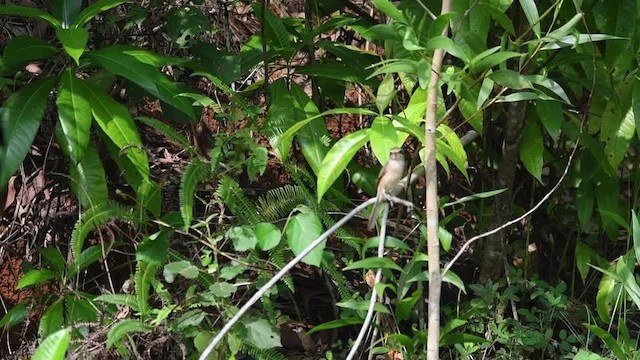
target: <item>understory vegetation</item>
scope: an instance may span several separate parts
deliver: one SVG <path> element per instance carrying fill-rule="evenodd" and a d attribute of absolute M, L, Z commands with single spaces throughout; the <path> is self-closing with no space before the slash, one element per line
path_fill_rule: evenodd
<path fill-rule="evenodd" d="M 63 359 L 67 358 L 220 359 L 640 359 L 640 224 L 637 215 L 640 192 L 640 57 L 640 3 L 632 0 L 440 0 L 239 1 L 235 0 L 19 0 L 0 2 L 0 347 L 0 358 Z M 397 147 L 407 163 L 404 181 L 378 198 L 386 204 L 374 231 L 366 229 L 371 205 L 356 213 L 352 210 L 377 195 L 377 177 Z"/>

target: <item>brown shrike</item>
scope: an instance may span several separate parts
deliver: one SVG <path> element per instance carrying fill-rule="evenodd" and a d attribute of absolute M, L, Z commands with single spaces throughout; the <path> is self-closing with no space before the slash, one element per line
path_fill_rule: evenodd
<path fill-rule="evenodd" d="M 368 229 L 372 230 L 375 226 L 378 216 L 379 206 L 385 196 L 394 189 L 403 175 L 405 168 L 405 161 L 403 151 L 399 148 L 394 148 L 390 150 L 390 155 L 387 162 L 380 171 L 377 182 L 377 198 L 370 216 L 368 223 Z"/>

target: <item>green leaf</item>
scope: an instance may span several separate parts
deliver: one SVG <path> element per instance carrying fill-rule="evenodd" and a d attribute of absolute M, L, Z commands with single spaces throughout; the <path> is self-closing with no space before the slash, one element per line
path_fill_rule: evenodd
<path fill-rule="evenodd" d="M 386 15 L 398 22 L 407 23 L 401 11 L 397 9 L 395 5 L 393 5 L 390 1 L 386 0 L 372 0 L 373 5 Z"/>
<path fill-rule="evenodd" d="M 52 265 L 55 271 L 57 277 L 61 277 L 64 273 L 65 267 L 65 261 L 61 253 L 57 248 L 53 247 L 47 247 L 41 248 L 38 251 L 47 262 Z"/>
<path fill-rule="evenodd" d="M 369 139 L 369 129 L 363 129 L 352 133 L 344 137 L 334 144 L 325 157 L 319 170 L 317 183 L 318 203 L 327 191 L 344 170 L 355 154 Z"/>
<path fill-rule="evenodd" d="M 26 287 L 40 284 L 56 277 L 55 273 L 49 270 L 42 269 L 40 270 L 31 270 L 25 273 L 17 284 L 16 289 L 21 289 Z"/>
<path fill-rule="evenodd" d="M 0 15 L 20 16 L 29 17 L 42 20 L 46 22 L 56 29 L 61 27 L 60 21 L 53 16 L 45 12 L 32 7 L 2 5 L 0 8 Z"/>
<path fill-rule="evenodd" d="M 440 124 L 437 128 L 437 132 L 441 134 L 447 142 L 452 152 L 446 154 L 448 158 L 465 177 L 468 181 L 469 179 L 467 169 L 468 165 L 468 161 L 466 152 L 459 138 L 455 132 L 445 124 Z"/>
<path fill-rule="evenodd" d="M 585 229 L 592 217 L 594 208 L 595 201 L 593 184 L 591 180 L 584 179 L 580 184 L 577 190 L 576 197 L 576 210 L 578 219 L 580 224 L 583 229 Z"/>
<path fill-rule="evenodd" d="M 638 309 L 640 309 L 640 287 L 637 282 L 634 274 L 632 271 L 635 269 L 633 260 L 628 264 L 626 263 L 625 258 L 627 256 L 622 256 L 618 261 L 616 265 L 616 273 L 620 278 L 620 280 L 630 299 L 631 299 Z M 629 257 L 630 260 L 634 258 Z"/>
<path fill-rule="evenodd" d="M 481 199 L 489 198 L 497 195 L 506 191 L 508 189 L 501 189 L 497 190 L 494 190 L 475 194 L 461 198 L 453 202 L 443 204 L 440 208 L 442 209 L 443 208 L 463 203 L 474 200 Z"/>
<path fill-rule="evenodd" d="M 563 118 L 563 113 L 562 106 L 559 102 L 553 101 L 536 101 L 535 104 L 535 108 L 539 119 L 542 123 L 548 134 L 557 142 L 559 135 Z"/>
<path fill-rule="evenodd" d="M 392 124 L 391 120 L 384 116 L 379 116 L 374 119 L 369 132 L 369 138 L 373 152 L 382 164 L 387 162 L 391 149 L 401 145 L 398 137 L 396 128 Z"/>
<path fill-rule="evenodd" d="M 288 220 L 285 230 L 287 238 L 288 244 L 294 254 L 298 255 L 304 251 L 308 246 L 322 234 L 323 229 L 322 224 L 317 216 L 309 210 L 295 215 Z M 322 255 L 327 241 L 324 241 L 301 260 L 303 263 L 319 267 L 322 260 Z"/>
<path fill-rule="evenodd" d="M 73 28 L 78 28 L 83 26 L 100 13 L 115 7 L 126 2 L 126 0 L 98 0 L 85 8 L 80 13 L 75 19 L 71 26 Z"/>
<path fill-rule="evenodd" d="M 103 294 L 93 299 L 93 301 L 99 302 L 103 302 L 108 304 L 121 305 L 127 306 L 131 308 L 135 311 L 138 311 L 138 303 L 135 295 L 127 294 Z"/>
<path fill-rule="evenodd" d="M 91 108 L 88 101 L 85 87 L 80 84 L 81 80 L 78 79 L 72 69 L 70 67 L 62 73 L 60 87 L 56 101 L 61 129 L 66 141 L 67 152 L 75 164 L 78 164 L 84 156 L 85 151 L 89 143 L 89 133 L 91 126 Z"/>
<path fill-rule="evenodd" d="M 488 75 L 488 77 L 498 84 L 510 88 L 520 90 L 525 89 L 529 89 L 533 87 L 532 83 L 524 76 L 515 71 L 506 69 L 501 69 L 503 70 L 498 70 Z"/>
<path fill-rule="evenodd" d="M 578 13 L 572 17 L 569 21 L 559 28 L 551 32 L 541 39 L 543 41 L 554 42 L 560 40 L 566 36 L 582 19 L 584 15 L 582 13 Z"/>
<path fill-rule="evenodd" d="M 408 319 L 411 317 L 413 310 L 415 306 L 422 298 L 422 289 L 417 289 L 419 290 L 414 291 L 411 296 L 400 299 L 397 303 L 395 314 L 396 319 L 399 321 L 403 321 Z"/>
<path fill-rule="evenodd" d="M 596 325 L 588 324 L 583 324 L 588 330 L 592 332 L 602 340 L 607 346 L 616 356 L 617 359 L 625 359 L 629 358 L 620 346 L 615 338 L 609 333 L 605 330 L 600 328 Z"/>
<path fill-rule="evenodd" d="M 84 85 L 85 91 L 90 104 L 93 116 L 97 123 L 107 136 L 120 151 L 120 155 L 124 153 L 131 162 L 142 179 L 148 179 L 149 175 L 149 171 L 148 158 L 143 146 L 140 136 L 134 122 L 125 106 L 117 102 L 106 94 L 84 81 L 78 83 Z"/>
<path fill-rule="evenodd" d="M 199 269 L 188 261 L 184 260 L 169 263 L 164 266 L 163 275 L 165 279 L 168 283 L 172 283 L 177 275 L 181 275 L 188 279 L 194 279 L 198 277 L 199 273 Z"/>
<path fill-rule="evenodd" d="M 519 151 L 521 160 L 527 171 L 535 177 L 538 181 L 542 182 L 541 176 L 542 174 L 544 145 L 541 132 L 537 122 L 531 121 L 527 121 L 522 131 L 522 138 Z"/>
<path fill-rule="evenodd" d="M 46 309 L 41 318 L 38 327 L 38 332 L 40 336 L 45 337 L 55 332 L 62 328 L 64 323 L 63 312 L 64 306 L 63 299 L 59 299 L 54 302 Z"/>
<path fill-rule="evenodd" d="M 123 77 L 131 81 L 152 95 L 186 115 L 191 122 L 196 118 L 194 110 L 189 100 L 178 95 L 185 92 L 175 83 L 171 81 L 162 73 L 152 66 L 139 60 L 139 59 L 132 55 L 121 51 L 121 47 L 110 47 L 99 50 L 88 52 L 86 55 L 91 61 L 103 67 L 113 73 Z"/>
<path fill-rule="evenodd" d="M 553 80 L 545 76 L 541 75 L 528 75 L 524 77 L 532 83 L 543 87 L 548 89 L 561 99 L 568 104 L 571 104 L 570 100 L 562 87 L 557 83 Z"/>
<path fill-rule="evenodd" d="M 69 28 L 72 22 L 80 11 L 82 6 L 82 0 L 51 0 L 51 11 L 54 16 L 61 21 L 61 27 L 64 29 Z"/>
<path fill-rule="evenodd" d="M 635 124 L 635 117 L 633 108 L 629 108 L 618 124 L 617 128 L 612 136 L 606 140 L 605 153 L 609 162 L 613 168 L 618 168 L 618 167 L 627 154 L 632 139 L 636 131 Z"/>
<path fill-rule="evenodd" d="M 440 225 L 438 228 L 438 237 L 443 248 L 448 253 L 451 248 L 451 247 L 453 236 L 450 232 Z"/>
<path fill-rule="evenodd" d="M 15 71 L 24 67 L 29 61 L 46 59 L 51 57 L 57 53 L 57 50 L 46 42 L 37 38 L 29 36 L 16 36 L 7 43 L 4 49 L 2 60 L 2 64 L 6 70 L 5 72 Z"/>
<path fill-rule="evenodd" d="M 615 300 L 619 292 L 615 290 L 616 288 L 616 280 L 611 276 L 606 274 L 602 276 L 602 277 L 598 285 L 598 289 L 596 297 L 596 308 L 599 316 L 601 320 L 605 322 L 609 322 L 611 318 L 611 313 L 613 306 L 612 304 Z"/>
<path fill-rule="evenodd" d="M 577 34 L 575 35 L 569 35 L 561 39 L 554 43 L 548 44 L 541 48 L 541 50 L 554 50 L 559 49 L 565 47 L 575 46 L 580 44 L 593 42 L 597 41 L 614 40 L 629 40 L 626 38 L 620 37 L 604 34 Z"/>
<path fill-rule="evenodd" d="M 73 28 L 69 29 L 56 29 L 56 35 L 60 41 L 62 45 L 65 50 L 74 61 L 79 65 L 79 60 L 84 52 L 88 39 L 88 33 L 86 29 L 80 28 Z"/>
<path fill-rule="evenodd" d="M 161 228 L 163 229 L 150 236 L 145 236 L 142 241 L 138 246 L 136 250 L 136 261 L 144 261 L 151 264 L 160 265 L 167 259 L 169 246 L 169 238 L 172 232 L 173 231 L 167 228 Z"/>
<path fill-rule="evenodd" d="M 28 314 L 28 310 L 26 303 L 23 302 L 16 305 L 4 314 L 0 320 L 0 328 L 6 329 L 10 329 L 23 322 Z"/>
<path fill-rule="evenodd" d="M 160 187 L 155 181 L 149 180 L 144 180 L 136 190 L 137 199 L 136 199 L 138 207 L 141 211 L 148 210 L 154 217 L 159 217 L 161 210 L 162 195 Z M 144 214 L 140 214 L 142 218 Z"/>
<path fill-rule="evenodd" d="M 43 342 L 39 345 L 31 359 L 34 360 L 64 360 L 69 343 L 71 330 L 70 328 L 66 328 L 57 331 L 54 333 L 46 337 Z"/>
<path fill-rule="evenodd" d="M 215 297 L 225 298 L 229 298 L 230 296 L 236 292 L 237 288 L 232 284 L 225 282 L 216 282 L 209 287 L 209 289 Z"/>
<path fill-rule="evenodd" d="M 94 146 L 88 146 L 81 161 L 75 166 L 71 165 L 69 171 L 72 180 L 71 185 L 71 189 L 85 208 L 89 208 L 102 205 L 106 203 L 108 199 L 108 191 L 105 171 L 96 147 Z"/>
<path fill-rule="evenodd" d="M 264 319 L 258 319 L 254 318 L 242 321 L 247 333 L 245 340 L 259 349 L 269 349 L 283 346 L 281 343 L 280 334 L 276 331 L 275 331 L 271 323 Z"/>
<path fill-rule="evenodd" d="M 541 34 L 539 13 L 534 0 L 519 0 L 520 4 L 527 19 L 536 37 L 540 38 Z"/>
<path fill-rule="evenodd" d="M 389 105 L 393 99 L 396 93 L 395 89 L 395 85 L 394 76 L 388 73 L 383 79 L 378 88 L 378 89 L 375 101 L 379 113 L 382 114 Z"/>
<path fill-rule="evenodd" d="M 68 267 L 68 271 L 65 277 L 66 280 L 71 279 L 75 276 L 75 274 L 95 263 L 101 258 L 103 257 L 103 252 L 102 245 L 98 244 L 89 247 L 81 252 L 73 261 Z M 106 252 L 105 256 L 108 254 Z"/>
<path fill-rule="evenodd" d="M 130 319 L 124 319 L 126 320 L 121 320 L 111 327 L 111 328 L 107 334 L 107 342 L 106 340 L 107 349 L 109 349 L 121 341 L 124 337 L 130 333 L 136 332 L 146 333 L 154 329 L 152 327 L 140 320 Z"/>
<path fill-rule="evenodd" d="M 323 323 L 314 327 L 306 333 L 309 335 L 320 331 L 333 329 L 348 326 L 354 325 L 358 325 L 363 323 L 363 318 L 358 317 L 356 318 L 350 318 L 334 320 Z"/>
<path fill-rule="evenodd" d="M 253 8 L 257 16 L 257 17 L 261 22 L 264 18 L 265 23 L 262 24 L 264 27 L 267 39 L 273 44 L 276 49 L 288 50 L 290 46 L 289 34 L 288 33 L 281 18 L 277 16 L 269 9 L 263 14 L 262 12 L 263 8 L 260 4 L 254 3 Z"/>
<path fill-rule="evenodd" d="M 343 268 L 343 271 L 358 269 L 375 269 L 379 268 L 386 269 L 391 269 L 399 271 L 403 271 L 401 267 L 396 264 L 395 262 L 390 259 L 385 257 L 381 258 L 377 257 L 370 257 L 362 260 L 356 261 Z"/>
<path fill-rule="evenodd" d="M 314 120 L 330 115 L 337 114 L 346 114 L 363 115 L 376 116 L 376 113 L 366 109 L 356 108 L 339 108 L 330 110 L 297 122 L 283 133 L 280 137 L 275 139 L 272 143 L 272 146 L 279 149 L 282 156 L 287 156 L 291 145 L 293 137 L 300 129 Z"/>
<path fill-rule="evenodd" d="M 640 263 L 640 223 L 638 220 L 635 210 L 632 210 L 632 230 L 635 258 L 636 256 L 636 261 Z"/>
<path fill-rule="evenodd" d="M 460 48 L 456 45 L 454 41 L 447 37 L 441 36 L 437 36 L 430 39 L 427 45 L 427 49 L 431 50 L 440 49 L 444 49 L 448 53 L 462 60 L 466 63 L 470 63 L 470 60 L 466 53 Z"/>
<path fill-rule="evenodd" d="M 239 252 L 256 249 L 255 248 L 258 243 L 258 240 L 254 231 L 251 227 L 247 226 L 242 226 L 238 227 L 232 227 L 226 232 L 225 237 L 233 242 L 234 249 Z"/>
<path fill-rule="evenodd" d="M 5 153 L 0 152 L 0 164 L 4 164 L 0 168 L 0 189 L 5 187 L 9 179 L 15 172 L 28 154 L 45 112 L 49 94 L 55 83 L 55 78 L 44 78 L 33 82 L 23 87 L 8 98 L 0 109 L 0 131 L 4 136 Z"/>
<path fill-rule="evenodd" d="M 279 244 L 281 240 L 282 235 L 280 230 L 274 225 L 270 223 L 259 223 L 255 225 L 255 235 L 257 239 L 257 243 L 259 248 L 264 251 L 270 250 Z"/>
<path fill-rule="evenodd" d="M 350 299 L 345 302 L 340 302 L 336 303 L 336 306 L 347 309 L 350 309 L 360 311 L 366 311 L 369 307 L 370 300 L 364 300 L 358 301 Z M 374 311 L 386 314 L 390 314 L 390 311 L 382 304 L 376 302 L 374 306 Z"/>
<path fill-rule="evenodd" d="M 484 54 L 490 51 L 500 50 L 500 47 L 494 47 L 480 54 L 473 58 L 470 62 L 470 66 L 473 73 L 479 73 L 492 68 L 497 65 L 504 64 L 508 60 L 517 57 L 523 56 L 523 54 L 515 52 L 501 51 L 496 53 L 492 53 Z"/>
<path fill-rule="evenodd" d="M 453 271 L 449 270 L 445 274 L 442 279 L 442 281 L 453 285 L 460 289 L 462 292 L 466 294 L 466 289 L 464 283 L 460 277 L 455 273 Z M 425 273 L 426 277 L 427 276 L 429 275 Z"/>

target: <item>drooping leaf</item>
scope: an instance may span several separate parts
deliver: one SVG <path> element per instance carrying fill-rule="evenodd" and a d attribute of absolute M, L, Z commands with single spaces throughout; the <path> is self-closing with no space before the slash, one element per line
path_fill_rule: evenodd
<path fill-rule="evenodd" d="M 317 183 L 318 201 L 319 203 L 327 190 L 332 186 L 334 182 L 344 170 L 355 154 L 369 139 L 369 129 L 363 129 L 350 134 L 344 137 L 334 144 L 325 157 L 319 170 Z"/>
<path fill-rule="evenodd" d="M 98 0 L 85 8 L 79 13 L 71 25 L 72 28 L 78 28 L 83 26 L 100 13 L 115 7 L 126 2 L 126 0 Z"/>
<path fill-rule="evenodd" d="M 2 5 L 0 8 L 0 15 L 21 16 L 33 18 L 45 21 L 53 27 L 56 28 L 62 27 L 60 21 L 53 16 L 45 12 L 33 7 L 18 6 L 8 5 Z"/>
<path fill-rule="evenodd" d="M 288 220 L 285 230 L 289 247 L 295 255 L 302 253 L 308 246 L 322 234 L 322 224 L 316 215 L 308 209 L 296 215 Z M 326 241 L 324 241 L 301 260 L 307 264 L 319 267 L 322 259 L 322 255 L 325 247 Z"/>
<path fill-rule="evenodd" d="M 88 32 L 83 28 L 73 28 L 69 29 L 56 29 L 56 35 L 60 41 L 62 45 L 65 50 L 74 61 L 79 65 L 80 61 L 79 60 L 84 52 L 88 39 Z"/>
<path fill-rule="evenodd" d="M 31 270 L 24 274 L 18 283 L 15 289 L 21 289 L 30 286 L 37 285 L 39 284 L 55 278 L 56 274 L 52 271 L 45 269 L 35 270 Z"/>
<path fill-rule="evenodd" d="M 30 61 L 46 59 L 56 54 L 57 50 L 45 41 L 31 36 L 16 36 L 7 43 L 3 51 L 2 64 L 4 68 L 4 72 L 16 71 L 27 64 Z"/>
<path fill-rule="evenodd" d="M 519 0 L 521 6 L 526 18 L 536 37 L 540 38 L 541 34 L 539 13 L 536 4 L 534 0 Z"/>
<path fill-rule="evenodd" d="M 525 167 L 538 181 L 542 182 L 541 175 L 542 177 L 543 159 L 544 145 L 541 132 L 537 122 L 532 121 L 528 121 L 522 131 L 522 139 L 520 145 L 520 159 Z"/>
<path fill-rule="evenodd" d="M 33 82 L 23 87 L 8 98 L 0 109 L 0 129 L 4 137 L 5 151 L 0 153 L 0 188 L 4 188 L 10 178 L 18 168 L 28 153 L 39 127 L 47 105 L 49 94 L 55 83 L 56 78 L 44 78 Z"/>
<path fill-rule="evenodd" d="M 391 149 L 397 147 L 400 145 L 396 129 L 391 120 L 384 116 L 379 116 L 374 119 L 369 132 L 370 141 L 373 152 L 382 164 L 387 162 Z"/>
<path fill-rule="evenodd" d="M 89 143 L 89 133 L 91 125 L 91 108 L 86 93 L 86 89 L 82 85 L 72 69 L 70 67 L 62 73 L 60 87 L 56 101 L 60 126 L 65 139 L 65 145 L 69 155 L 74 163 L 77 164 L 83 159 L 85 151 Z"/>

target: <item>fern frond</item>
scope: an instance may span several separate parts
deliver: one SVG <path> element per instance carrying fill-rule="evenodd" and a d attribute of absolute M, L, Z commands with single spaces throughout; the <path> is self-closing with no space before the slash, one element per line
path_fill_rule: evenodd
<path fill-rule="evenodd" d="M 232 213 L 238 216 L 240 223 L 251 225 L 257 224 L 263 220 L 260 216 L 256 208 L 246 196 L 244 192 L 237 183 L 231 178 L 227 176 L 221 176 L 216 193 L 217 196 L 228 206 Z"/>
<path fill-rule="evenodd" d="M 191 225 L 193 214 L 194 193 L 198 183 L 203 180 L 208 168 L 207 165 L 197 158 L 194 158 L 185 170 L 182 177 L 179 191 L 180 207 L 181 213 L 184 223 L 184 230 L 186 231 Z"/>
<path fill-rule="evenodd" d="M 301 204 L 312 205 L 313 199 L 299 186 L 286 185 L 281 187 L 270 190 L 263 196 L 258 199 L 257 207 L 259 212 L 266 221 L 274 221 L 288 217 L 292 210 Z"/>
<path fill-rule="evenodd" d="M 135 311 L 138 311 L 138 303 L 134 295 L 126 294 L 104 294 L 95 298 L 94 301 L 104 302 L 105 303 L 119 305 L 124 305 L 129 307 Z"/>
<path fill-rule="evenodd" d="M 112 220 L 116 219 L 130 222 L 135 225 L 133 214 L 131 209 L 128 209 L 115 202 L 107 201 L 105 204 L 91 208 L 84 212 L 79 220 L 75 224 L 71 239 L 72 252 L 75 259 L 80 257 L 86 236 L 94 229 L 98 226 Z"/>
<path fill-rule="evenodd" d="M 347 301 L 353 298 L 354 291 L 349 289 L 349 282 L 344 276 L 343 272 L 338 270 L 336 266 L 322 266 L 323 271 L 325 271 L 336 286 L 339 295 L 342 302 Z"/>
<path fill-rule="evenodd" d="M 139 311 L 142 317 L 148 315 L 150 311 L 149 300 L 150 288 L 155 278 L 156 273 L 158 269 L 158 265 L 148 263 L 144 261 L 138 261 L 137 263 L 135 276 L 134 278 L 134 282 Z"/>
<path fill-rule="evenodd" d="M 113 346 L 129 333 L 136 332 L 147 332 L 154 329 L 149 325 L 140 320 L 130 319 L 120 321 L 113 326 L 112 326 L 107 335 L 107 349 L 109 349 Z"/>
<path fill-rule="evenodd" d="M 237 92 L 232 89 L 224 82 L 213 74 L 206 72 L 200 72 L 192 74 L 202 76 L 206 78 L 214 85 L 233 98 L 233 101 L 237 104 L 243 109 L 245 113 L 250 113 L 251 111 L 245 99 Z"/>
<path fill-rule="evenodd" d="M 170 126 L 156 119 L 142 116 L 135 119 L 150 127 L 156 130 L 162 134 L 170 140 L 178 144 L 188 151 L 193 147 L 189 143 L 188 139 Z"/>
<path fill-rule="evenodd" d="M 260 349 L 251 345 L 243 343 L 240 351 L 252 357 L 256 360 L 287 360 L 287 358 L 275 349 Z"/>
<path fill-rule="evenodd" d="M 281 270 L 286 264 L 284 253 L 284 246 L 280 245 L 269 251 L 269 261 L 276 265 Z M 293 280 L 290 275 L 286 275 L 282 280 L 292 293 L 295 293 L 295 290 Z"/>

